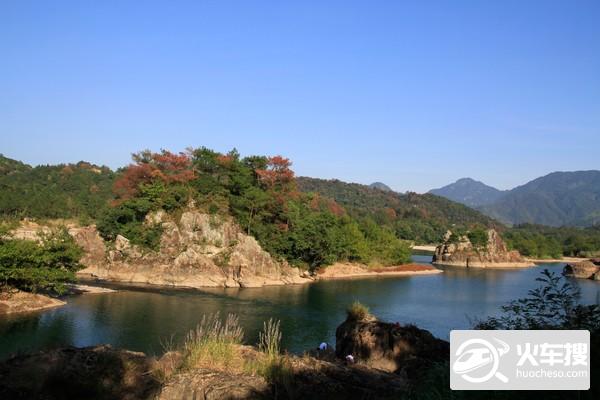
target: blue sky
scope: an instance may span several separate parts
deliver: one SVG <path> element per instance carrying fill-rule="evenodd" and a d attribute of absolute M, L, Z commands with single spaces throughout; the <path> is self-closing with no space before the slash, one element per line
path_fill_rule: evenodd
<path fill-rule="evenodd" d="M 129 163 L 131 153 L 145 148 L 179 150 L 203 145 L 223 152 L 235 147 L 243 154 L 281 154 L 292 159 L 297 174 L 365 183 L 381 180 L 395 189 L 423 192 L 468 175 L 504 190 L 555 170 L 600 169 L 600 2 L 596 1 L 311 1 L 163 1 L 43 1 L 7 0 L 0 2 L 0 153 L 32 164 L 87 161 L 117 167 Z"/>

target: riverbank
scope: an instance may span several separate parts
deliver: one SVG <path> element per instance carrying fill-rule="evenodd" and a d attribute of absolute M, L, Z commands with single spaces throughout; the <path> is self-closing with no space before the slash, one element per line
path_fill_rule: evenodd
<path fill-rule="evenodd" d="M 589 258 L 569 257 L 562 257 L 564 258 L 552 259 L 547 259 L 529 258 L 525 258 L 527 261 L 532 262 L 537 264 L 550 263 L 571 263 L 585 261 L 589 260 Z"/>
<path fill-rule="evenodd" d="M 347 263 L 336 263 L 318 271 L 316 276 L 316 280 L 339 279 L 364 278 L 371 277 L 385 277 L 404 276 L 427 275 L 442 273 L 443 271 L 429 265 L 417 264 L 409 264 L 387 267 L 370 268 L 366 265 Z"/>
<path fill-rule="evenodd" d="M 52 297 L 48 295 L 31 293 L 12 288 L 0 291 L 0 315 L 22 313 L 39 311 L 64 306 L 67 302 L 58 298 Z M 116 292 L 116 290 L 102 287 L 79 284 L 66 284 L 67 290 L 66 295 L 101 294 Z"/>
<path fill-rule="evenodd" d="M 459 267 L 466 268 L 489 269 L 517 269 L 534 267 L 536 264 L 533 262 L 528 261 L 524 262 L 471 262 L 467 263 L 463 261 L 451 262 L 453 261 L 445 261 L 443 262 L 432 262 L 433 265 L 438 266 L 442 266 Z"/>
<path fill-rule="evenodd" d="M 411 247 L 412 249 L 412 250 L 428 252 L 434 253 L 436 249 L 437 246 L 435 245 L 415 245 Z"/>
<path fill-rule="evenodd" d="M 0 315 L 8 314 L 12 314 L 44 310 L 62 306 L 67 302 L 44 295 L 25 292 L 15 289 L 8 289 L 0 292 Z"/>

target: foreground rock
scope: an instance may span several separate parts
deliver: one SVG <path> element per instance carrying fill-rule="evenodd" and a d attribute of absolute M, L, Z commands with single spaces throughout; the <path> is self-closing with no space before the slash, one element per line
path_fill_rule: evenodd
<path fill-rule="evenodd" d="M 429 331 L 423 330 L 411 325 L 403 325 L 379 321 L 372 317 L 361 320 L 354 320 L 350 317 L 336 329 L 336 355 L 341 358 L 352 355 L 357 363 L 385 371 L 392 372 L 413 381 L 424 375 L 429 367 L 434 363 L 449 360 L 449 343 L 443 340 L 435 338 Z"/>
<path fill-rule="evenodd" d="M 84 348 L 67 348 L 14 357 L 0 364 L 0 399 L 149 399 L 159 390 L 160 384 L 150 372 L 152 368 L 151 360 L 142 353 L 111 349 L 110 345 Z"/>
<path fill-rule="evenodd" d="M 589 261 L 585 261 L 567 264 L 563 270 L 563 274 L 567 276 L 584 279 L 592 279 L 600 282 L 600 266 L 596 264 L 591 260 Z"/>
<path fill-rule="evenodd" d="M 85 348 L 67 348 L 14 357 L 0 364 L 0 399 L 154 399 L 166 400 L 199 399 L 211 400 L 226 399 L 279 399 L 299 398 L 328 399 L 397 398 L 407 391 L 407 381 L 398 375 L 376 370 L 360 365 L 346 365 L 342 362 L 331 362 L 310 357 L 285 356 L 285 370 L 275 371 L 268 379 L 243 368 L 225 370 L 207 367 L 179 370 L 167 377 L 158 374 L 158 367 L 174 355 L 169 352 L 158 361 L 141 353 L 113 349 L 109 346 L 96 346 Z M 255 349 L 243 345 L 246 360 L 262 356 Z"/>
<path fill-rule="evenodd" d="M 82 263 L 86 268 L 77 274 L 82 277 L 129 283 L 137 283 L 196 288 L 205 287 L 260 287 L 268 285 L 280 285 L 305 283 L 311 281 L 296 268 L 292 268 L 285 262 L 277 261 L 264 250 L 253 237 L 245 234 L 231 218 L 205 214 L 191 207 L 178 217 L 170 216 L 163 212 L 156 212 L 147 216 L 146 223 L 161 225 L 163 232 L 161 238 L 159 251 L 152 251 L 138 247 L 122 236 L 117 236 L 115 243 L 107 243 L 100 236 L 94 226 L 81 227 L 69 226 L 69 232 L 85 252 Z M 12 232 L 12 237 L 36 240 L 36 232 L 48 229 L 30 223 Z"/>
<path fill-rule="evenodd" d="M 432 263 L 438 265 L 483 268 L 517 268 L 535 266 L 533 262 L 525 260 L 517 250 L 509 251 L 506 245 L 499 235 L 495 230 L 491 229 L 487 231 L 487 244 L 481 248 L 475 248 L 467 236 L 461 236 L 458 240 L 450 241 L 453 236 L 450 231 L 445 235 L 444 242 L 436 248 Z"/>
<path fill-rule="evenodd" d="M 9 289 L 0 290 L 0 315 L 36 311 L 62 306 L 67 303 L 58 299 L 43 295 L 25 292 L 11 288 Z"/>

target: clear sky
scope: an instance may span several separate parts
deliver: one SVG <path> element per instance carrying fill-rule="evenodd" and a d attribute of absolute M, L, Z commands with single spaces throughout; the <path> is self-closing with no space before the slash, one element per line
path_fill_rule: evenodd
<path fill-rule="evenodd" d="M 32 164 L 86 161 L 117 167 L 129 162 L 131 153 L 145 148 L 179 150 L 203 145 L 223 152 L 235 147 L 243 154 L 281 154 L 292 159 L 297 174 L 365 183 L 382 181 L 399 191 L 411 190 L 422 192 L 468 175 L 504 190 L 555 170 L 600 169 L 600 1 L 358 1 L 122 1 L 51 1 L 1 0 L 0 5 L 0 153 Z"/>

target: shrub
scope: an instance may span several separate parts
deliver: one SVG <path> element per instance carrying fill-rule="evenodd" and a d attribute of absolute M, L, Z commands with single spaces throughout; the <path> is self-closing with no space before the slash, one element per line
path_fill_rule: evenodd
<path fill-rule="evenodd" d="M 366 319 L 370 315 L 369 308 L 358 301 L 354 301 L 347 310 L 347 320 L 361 321 Z"/>
<path fill-rule="evenodd" d="M 48 234 L 42 235 L 40 243 L 34 241 L 15 239 L 0 238 L 0 281 L 7 285 L 16 287 L 23 290 L 31 291 L 46 290 L 61 294 L 64 290 L 64 283 L 75 280 L 75 272 L 82 267 L 79 262 L 83 252 L 64 227 Z"/>

